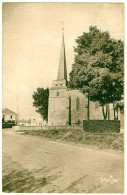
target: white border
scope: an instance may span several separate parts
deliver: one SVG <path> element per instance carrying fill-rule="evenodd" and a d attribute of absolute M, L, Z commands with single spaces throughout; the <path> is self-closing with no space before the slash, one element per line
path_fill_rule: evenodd
<path fill-rule="evenodd" d="M 125 116 L 124 114 L 125 124 L 124 130 L 125 134 L 125 148 L 126 149 L 127 147 L 126 141 L 127 141 L 126 129 L 127 125 L 126 118 L 127 108 L 126 104 L 127 86 L 127 77 L 126 79 L 127 73 L 126 63 L 127 61 L 127 45 L 126 47 L 127 42 L 126 37 L 127 29 L 126 25 L 127 9 L 127 5 L 126 0 L 104 0 L 106 1 L 102 0 L 95 1 L 97 0 L 92 0 L 88 1 L 84 0 L 76 1 L 78 0 L 71 0 L 69 1 L 65 0 L 59 1 L 61 0 L 52 1 L 54 0 L 46 1 L 40 0 L 36 1 L 32 0 L 31 1 L 29 0 L 25 1 L 27 0 L 17 1 L 5 0 L 0 2 L 0 19 L 1 33 L 1 37 L 0 42 L 1 40 L 0 49 L 0 54 L 1 64 L 0 62 L 1 68 L 1 78 L 2 78 L 2 3 L 7 2 L 23 3 L 25 2 L 32 3 L 30 2 L 37 3 L 43 2 L 48 3 L 63 3 L 61 2 L 70 3 L 104 3 L 124 3 L 125 5 L 125 39 L 125 73 L 125 77 L 124 75 L 125 81 Z M 125 160 L 124 161 L 125 165 L 124 172 L 125 175 L 124 186 L 125 189 L 124 194 L 127 194 L 127 184 L 126 180 L 127 174 L 127 170 L 126 166 L 127 162 L 127 158 L 126 151 L 125 149 L 125 153 L 124 156 Z M 0 162 L 1 167 L 0 172 L 0 188 L 1 188 L 0 192 L 2 193 L 2 159 Z M 0 122 L 1 126 L 1 134 L 0 139 L 1 147 L 1 158 L 2 156 L 2 125 Z M 1 91 L 2 93 L 2 79 L 1 80 L 0 78 L 0 83 Z M 1 99 L 1 104 L 0 102 L 1 109 L 2 107 L 2 94 L 0 97 Z M 2 118 L 2 114 L 1 112 L 0 118 L 1 116 L 0 121 Z M 5 193 L 3 194 L 7 194 L 9 193 Z M 18 194 L 22 194 L 22 193 L 18 193 Z M 24 194 L 28 194 L 26 193 L 24 193 Z M 2 109 L 1 110 L 2 113 Z M 12 192 L 11 194 L 13 194 Z M 40 194 L 39 192 L 38 194 Z M 93 192 L 92 194 L 94 194 Z M 99 194 L 101 194 L 100 192 Z"/>

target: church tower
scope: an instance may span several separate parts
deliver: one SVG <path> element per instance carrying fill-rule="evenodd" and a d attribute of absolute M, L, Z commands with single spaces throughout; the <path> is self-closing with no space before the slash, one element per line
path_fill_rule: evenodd
<path fill-rule="evenodd" d="M 62 27 L 62 42 L 60 54 L 59 65 L 58 69 L 57 80 L 55 80 L 52 82 L 52 86 L 49 91 L 49 97 L 48 114 L 48 125 L 51 126 L 57 126 L 66 125 L 67 121 L 67 108 L 66 110 L 67 104 L 66 98 L 67 80 L 67 76 L 66 59 L 65 49 L 64 36 L 64 30 Z"/>
<path fill-rule="evenodd" d="M 58 88 L 63 87 L 61 88 L 66 87 L 67 83 L 67 75 L 66 60 L 65 48 L 64 37 L 64 30 L 62 27 L 62 42 L 60 54 L 59 63 L 57 78 L 57 80 L 53 81 L 52 86 L 52 88 Z"/>

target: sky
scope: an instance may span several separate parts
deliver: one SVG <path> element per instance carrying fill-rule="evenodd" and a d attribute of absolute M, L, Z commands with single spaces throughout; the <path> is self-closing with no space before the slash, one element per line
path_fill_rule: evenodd
<path fill-rule="evenodd" d="M 74 61 L 74 56 L 73 47 L 76 46 L 75 39 L 83 34 L 83 32 L 88 32 L 90 25 L 97 26 L 100 30 L 109 32 L 112 38 L 124 40 L 124 5 L 121 3 L 3 3 L 2 14 L 2 104 L 3 108 L 8 108 L 16 112 L 19 110 L 19 119 L 32 119 L 41 120 L 40 115 L 36 113 L 36 109 L 32 105 L 33 101 L 32 94 L 39 87 L 51 87 L 53 79 L 56 81 L 57 75 L 62 37 L 62 21 L 64 21 L 64 34 L 66 54 L 67 69 L 68 75 L 71 70 L 72 65 Z"/>

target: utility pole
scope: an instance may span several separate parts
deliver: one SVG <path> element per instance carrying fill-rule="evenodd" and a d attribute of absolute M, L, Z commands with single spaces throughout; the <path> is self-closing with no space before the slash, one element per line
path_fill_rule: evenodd
<path fill-rule="evenodd" d="M 31 113 L 30 115 L 30 127 L 31 125 Z"/>
<path fill-rule="evenodd" d="M 19 124 L 19 96 L 17 96 L 17 127 Z"/>
<path fill-rule="evenodd" d="M 69 125 L 71 125 L 71 97 L 69 97 Z"/>

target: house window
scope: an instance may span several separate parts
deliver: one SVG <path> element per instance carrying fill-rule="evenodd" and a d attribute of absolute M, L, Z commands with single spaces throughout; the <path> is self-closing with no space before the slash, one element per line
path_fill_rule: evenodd
<path fill-rule="evenodd" d="M 59 92 L 58 91 L 56 95 L 59 96 Z"/>
<path fill-rule="evenodd" d="M 100 106 L 99 107 L 99 102 L 95 102 L 95 110 L 98 110 Z"/>
<path fill-rule="evenodd" d="M 11 115 L 10 118 L 11 119 L 14 117 Z"/>
<path fill-rule="evenodd" d="M 78 97 L 76 100 L 76 110 L 79 110 L 80 108 L 80 99 Z"/>

